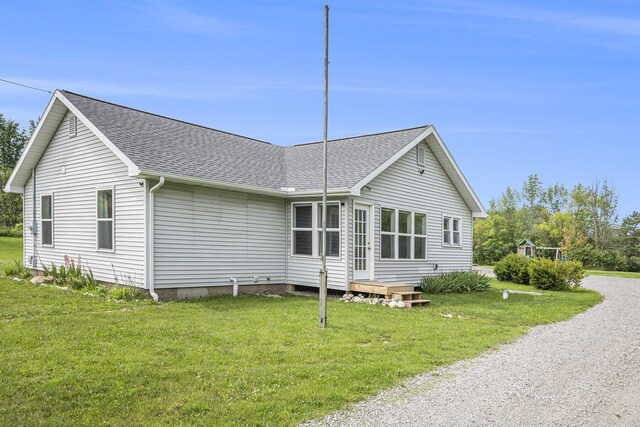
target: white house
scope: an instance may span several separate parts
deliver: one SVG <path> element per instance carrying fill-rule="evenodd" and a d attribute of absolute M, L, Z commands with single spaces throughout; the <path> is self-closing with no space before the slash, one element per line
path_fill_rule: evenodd
<path fill-rule="evenodd" d="M 24 194 L 24 264 L 32 268 L 63 263 L 63 256 L 80 257 L 99 281 L 135 284 L 163 298 L 201 296 L 228 291 L 233 280 L 245 291 L 263 287 L 318 286 L 322 173 L 322 143 L 314 143 L 283 147 L 60 90 L 54 93 L 35 131 L 6 186 L 6 190 Z M 429 126 L 329 141 L 328 271 L 330 288 L 347 291 L 352 280 L 415 283 L 422 277 L 437 272 L 471 269 L 473 219 L 487 216 L 485 210 L 433 126 Z"/>

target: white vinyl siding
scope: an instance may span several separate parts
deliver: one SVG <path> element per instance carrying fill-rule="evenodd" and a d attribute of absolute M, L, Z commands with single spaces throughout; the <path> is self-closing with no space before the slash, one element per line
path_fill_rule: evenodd
<path fill-rule="evenodd" d="M 374 268 L 375 280 L 394 282 L 416 283 L 424 276 L 435 272 L 469 270 L 472 263 L 472 222 L 471 211 L 462 198 L 426 143 L 422 142 L 420 146 L 425 150 L 425 166 L 422 175 L 416 166 L 416 152 L 411 150 L 366 185 L 371 189 L 363 190 L 361 196 L 352 198 L 354 202 L 362 201 L 375 204 L 375 240 L 375 263 Z M 389 208 L 426 214 L 426 259 L 417 259 L 415 247 L 417 234 L 414 234 L 413 260 L 393 259 L 383 259 L 381 251 L 381 241 L 383 233 L 381 226 L 381 208 Z M 443 212 L 460 219 L 459 228 L 460 246 L 442 245 Z M 434 270 L 436 263 L 438 268 Z"/>
<path fill-rule="evenodd" d="M 239 285 L 286 284 L 286 241 L 289 229 L 285 219 L 285 200 L 243 193 L 183 185 L 166 184 L 155 193 L 155 232 L 154 236 L 155 256 L 155 287 L 160 288 L 174 288 L 231 285 L 230 277 L 234 277 Z"/>
<path fill-rule="evenodd" d="M 69 113 L 66 114 L 36 168 L 36 202 L 36 218 L 40 218 L 40 196 L 53 193 L 53 235 L 55 247 L 36 245 L 36 257 L 40 270 L 43 263 L 49 266 L 53 263 L 61 265 L 66 255 L 74 259 L 81 258 L 83 264 L 91 268 L 97 280 L 114 283 L 116 274 L 121 282 L 124 277 L 128 283 L 144 286 L 144 189 L 140 184 L 140 180 L 129 177 L 127 166 L 100 141 L 81 121 L 77 120 L 77 129 L 75 138 L 69 138 Z M 114 213 L 114 220 L 117 225 L 115 232 L 116 252 L 96 251 L 96 189 L 114 188 L 114 206 L 118 206 Z M 24 186 L 25 266 L 33 254 L 33 238 L 29 227 L 33 218 L 32 176 Z"/>
<path fill-rule="evenodd" d="M 339 203 L 339 230 L 338 234 L 339 244 L 339 256 L 327 256 L 328 287 L 332 289 L 345 290 L 347 285 L 347 258 L 345 255 L 347 252 L 347 220 L 352 218 L 351 212 L 342 205 L 343 201 L 332 200 L 328 203 Z M 303 256 L 293 255 L 293 233 L 288 231 L 287 236 L 287 276 L 289 284 L 313 287 L 319 287 L 319 271 L 321 267 L 321 259 L 317 256 Z M 299 203 L 314 203 L 321 206 L 320 200 L 306 201 L 292 201 L 287 202 L 287 217 L 286 224 L 291 228 L 293 211 L 292 205 Z M 317 218 L 315 222 L 316 226 L 316 241 L 320 234 L 317 227 L 318 221 Z M 318 253 L 318 245 L 316 242 L 314 252 Z M 328 218 L 332 215 L 330 211 Z"/>

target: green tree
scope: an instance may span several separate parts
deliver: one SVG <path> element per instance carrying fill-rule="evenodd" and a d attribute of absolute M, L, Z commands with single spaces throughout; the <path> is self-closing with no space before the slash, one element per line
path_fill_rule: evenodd
<path fill-rule="evenodd" d="M 620 250 L 625 258 L 627 265 L 627 269 L 630 271 L 640 271 L 640 212 L 635 211 L 631 214 L 624 218 L 619 229 Z"/>
<path fill-rule="evenodd" d="M 579 229 L 586 235 L 588 239 L 594 246 L 597 251 L 602 251 L 611 245 L 616 223 L 618 219 L 617 215 L 618 197 L 615 192 L 615 188 L 606 178 L 601 181 L 597 179 L 591 186 L 586 187 L 581 184 L 576 185 L 571 193 L 571 207 L 573 216 Z"/>
<path fill-rule="evenodd" d="M 555 185 L 549 187 L 543 191 L 541 197 L 541 201 L 544 207 L 546 207 L 550 214 L 553 215 L 566 209 L 568 205 L 569 193 L 565 187 L 561 184 L 556 183 Z"/>
<path fill-rule="evenodd" d="M 18 223 L 22 221 L 22 200 L 21 195 L 17 194 L 5 193 L 4 187 L 24 148 L 35 126 L 34 121 L 30 122 L 30 133 L 23 129 L 21 131 L 18 123 L 12 120 L 5 119 L 0 112 L 0 227 L 13 227 Z"/>
<path fill-rule="evenodd" d="M 523 218 L 523 233 L 527 235 L 522 237 L 534 239 L 535 237 L 535 226 L 541 219 L 543 215 L 542 206 L 543 187 L 542 183 L 536 174 L 530 174 L 522 187 L 522 198 L 524 203 Z"/>

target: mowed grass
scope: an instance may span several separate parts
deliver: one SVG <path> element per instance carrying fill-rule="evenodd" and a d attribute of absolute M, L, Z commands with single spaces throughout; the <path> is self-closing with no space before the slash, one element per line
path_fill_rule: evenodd
<path fill-rule="evenodd" d="M 0 269 L 6 265 L 14 262 L 14 260 L 22 260 L 23 239 L 19 238 L 7 237 L 0 237 Z"/>
<path fill-rule="evenodd" d="M 625 278 L 629 278 L 640 279 L 640 272 L 629 272 L 615 271 L 593 270 L 587 270 L 586 273 L 587 275 L 600 276 L 616 277 Z"/>
<path fill-rule="evenodd" d="M 431 307 L 408 310 L 341 302 L 331 297 L 328 302 L 328 329 L 320 330 L 317 325 L 318 299 L 295 296 L 271 298 L 257 296 L 221 297 L 184 302 L 153 304 L 137 302 L 120 303 L 8 279 L 0 279 L 0 425 L 67 424 L 162 425 L 292 425 L 330 413 L 399 383 L 407 377 L 474 356 L 498 344 L 516 339 L 535 325 L 567 319 L 602 300 L 599 294 L 586 290 L 565 293 L 547 292 L 542 296 L 512 294 L 508 300 L 502 300 L 501 288 L 531 290 L 527 287 L 493 281 L 494 290 L 477 294 L 428 296 L 433 301 Z"/>

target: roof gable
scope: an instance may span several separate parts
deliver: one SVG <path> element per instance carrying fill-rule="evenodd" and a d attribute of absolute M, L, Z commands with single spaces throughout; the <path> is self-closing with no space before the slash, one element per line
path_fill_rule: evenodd
<path fill-rule="evenodd" d="M 7 185 L 7 190 L 19 192 L 37 163 L 67 110 L 71 111 L 128 166 L 130 176 L 155 178 L 161 176 L 174 181 L 283 196 L 292 196 L 319 193 L 322 187 L 322 143 L 303 144 L 285 147 L 118 105 L 66 91 L 56 91 Z M 335 194 L 358 194 L 363 186 L 421 141 L 426 141 L 475 216 L 487 216 L 482 206 L 432 125 L 402 130 L 328 141 L 329 192 Z"/>

